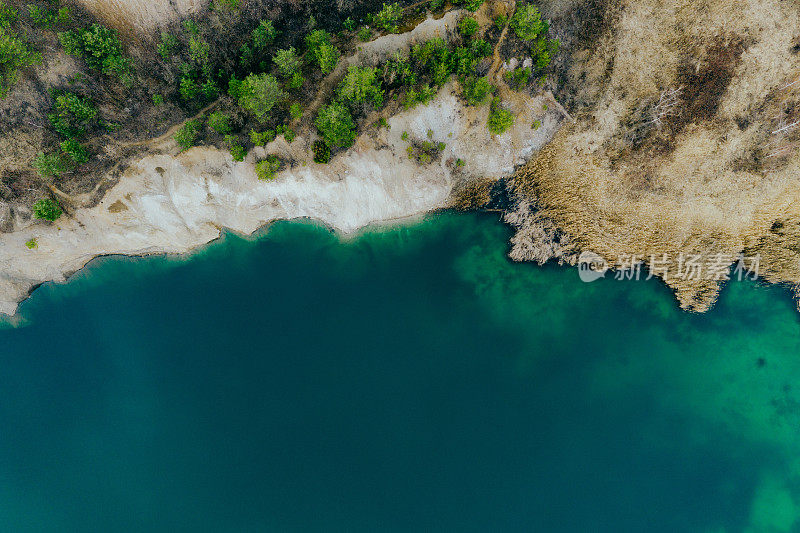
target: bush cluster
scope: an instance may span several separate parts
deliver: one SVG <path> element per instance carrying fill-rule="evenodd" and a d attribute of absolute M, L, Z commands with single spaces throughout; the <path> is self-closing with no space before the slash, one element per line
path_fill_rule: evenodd
<path fill-rule="evenodd" d="M 71 55 L 82 57 L 90 68 L 97 70 L 106 75 L 127 79 L 130 73 L 132 63 L 130 58 L 126 56 L 117 31 L 96 23 L 88 28 L 79 29 L 62 32 L 58 34 L 59 39 L 66 52 Z"/>

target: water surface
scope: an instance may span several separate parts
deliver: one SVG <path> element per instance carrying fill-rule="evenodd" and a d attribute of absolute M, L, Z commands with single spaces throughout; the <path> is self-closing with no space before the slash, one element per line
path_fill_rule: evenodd
<path fill-rule="evenodd" d="M 320 531 L 765 532 L 796 531 L 800 525 L 800 320 L 785 290 L 745 282 L 729 285 L 713 312 L 700 316 L 679 312 L 669 291 L 656 281 L 580 283 L 575 269 L 509 263 L 505 258 L 508 230 L 490 216 L 445 214 L 431 217 L 414 226 L 374 231 L 343 241 L 315 224 L 278 223 L 255 241 L 230 235 L 189 258 L 102 258 L 65 285 L 44 285 L 21 307 L 22 326 L 0 330 L 0 531 Z"/>

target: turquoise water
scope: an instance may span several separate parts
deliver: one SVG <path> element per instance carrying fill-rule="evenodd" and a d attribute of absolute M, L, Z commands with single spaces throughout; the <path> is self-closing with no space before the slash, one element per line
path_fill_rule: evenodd
<path fill-rule="evenodd" d="M 656 281 L 580 283 L 575 269 L 509 263 L 505 258 L 508 230 L 490 216 L 445 214 L 431 217 L 414 226 L 374 231 L 343 241 L 314 224 L 279 223 L 254 241 L 230 235 L 190 258 L 100 258 L 65 285 L 44 285 L 21 307 L 21 324 L 0 330 L 0 531 L 361 531 L 724 532 L 797 531 L 800 526 L 800 317 L 785 290 L 744 282 L 729 285 L 714 311 L 700 317 L 679 312 L 669 291 Z"/>

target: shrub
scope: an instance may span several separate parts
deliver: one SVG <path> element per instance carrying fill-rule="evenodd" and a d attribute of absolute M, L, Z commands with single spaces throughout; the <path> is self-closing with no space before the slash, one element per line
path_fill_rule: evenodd
<path fill-rule="evenodd" d="M 261 146 L 265 145 L 275 139 L 276 135 L 275 131 L 271 130 L 267 130 L 263 132 L 258 132 L 252 129 L 250 131 L 250 140 L 253 145 L 257 146 Z"/>
<path fill-rule="evenodd" d="M 252 31 L 252 40 L 254 48 L 260 52 L 263 52 L 274 40 L 277 34 L 277 33 L 271 20 L 261 20 L 258 26 Z"/>
<path fill-rule="evenodd" d="M 548 39 L 544 36 L 540 36 L 533 43 L 531 47 L 531 55 L 538 70 L 542 70 L 546 68 L 551 61 L 553 56 L 557 53 L 561 43 L 556 39 L 552 40 Z"/>
<path fill-rule="evenodd" d="M 62 210 L 58 202 L 58 201 L 47 198 L 36 201 L 33 205 L 33 210 L 34 218 L 51 221 L 51 222 L 57 220 L 62 214 Z"/>
<path fill-rule="evenodd" d="M 379 28 L 392 33 L 397 32 L 398 28 L 398 22 L 402 16 L 403 10 L 398 2 L 386 5 L 384 2 L 382 9 L 373 17 L 374 24 Z"/>
<path fill-rule="evenodd" d="M 382 76 L 384 84 L 388 86 L 413 86 L 416 82 L 416 76 L 407 57 L 403 56 L 397 51 L 383 64 L 383 68 Z"/>
<path fill-rule="evenodd" d="M 200 93 L 200 86 L 190 75 L 185 75 L 180 79 L 179 92 L 182 99 L 187 102 L 195 100 Z"/>
<path fill-rule="evenodd" d="M 262 122 L 266 120 L 269 112 L 279 100 L 285 97 L 285 93 L 280 87 L 276 78 L 268 74 L 250 74 L 237 86 L 238 102 L 242 108 L 255 116 L 257 120 Z"/>
<path fill-rule="evenodd" d="M 193 119 L 192 120 L 188 120 L 179 128 L 175 134 L 175 140 L 180 147 L 182 151 L 186 150 L 194 145 L 195 142 L 200 130 L 200 121 Z"/>
<path fill-rule="evenodd" d="M 232 156 L 234 161 L 240 162 L 243 161 L 247 154 L 247 150 L 240 144 L 238 137 L 228 134 L 230 135 L 225 135 L 224 141 L 230 152 Z"/>
<path fill-rule="evenodd" d="M 463 94 L 466 100 L 469 105 L 477 105 L 484 101 L 492 90 L 492 87 L 487 78 L 483 77 L 478 78 L 470 77 L 465 80 L 463 84 Z"/>
<path fill-rule="evenodd" d="M 159 106 L 163 105 L 164 101 L 164 99 L 163 95 L 159 94 L 153 94 L 152 97 L 152 101 L 154 105 L 155 106 Z"/>
<path fill-rule="evenodd" d="M 56 97 L 55 102 L 55 108 L 53 113 L 48 114 L 48 118 L 57 133 L 67 138 L 81 137 L 86 134 L 86 129 L 94 122 L 97 116 L 97 110 L 88 98 L 81 97 L 73 93 L 65 92 Z"/>
<path fill-rule="evenodd" d="M 108 75 L 113 75 L 121 78 L 127 75 L 131 67 L 131 59 L 124 56 L 124 50 L 117 31 L 98 24 L 94 24 L 88 28 L 66 31 L 58 34 L 59 39 L 68 54 L 84 58 L 89 67 Z"/>
<path fill-rule="evenodd" d="M 299 71 L 296 71 L 286 83 L 286 87 L 290 89 L 297 89 L 301 87 L 304 83 L 305 79 Z"/>
<path fill-rule="evenodd" d="M 487 126 L 490 132 L 497 135 L 501 134 L 514 124 L 514 115 L 509 111 L 501 107 L 499 98 L 494 98 L 492 102 L 491 108 L 487 122 Z"/>
<path fill-rule="evenodd" d="M 239 9 L 241 0 L 214 0 L 213 5 L 215 10 L 224 11 L 234 11 Z"/>
<path fill-rule="evenodd" d="M 477 11 L 484 2 L 484 0 L 464 0 L 463 3 L 464 7 L 468 10 L 472 12 L 473 12 Z"/>
<path fill-rule="evenodd" d="M 316 55 L 317 61 L 323 74 L 326 74 L 332 71 L 335 67 L 340 57 L 340 53 L 337 48 L 332 45 L 324 42 L 316 51 Z"/>
<path fill-rule="evenodd" d="M 331 35 L 327 32 L 323 30 L 315 30 L 306 35 L 305 41 L 310 61 L 316 61 L 316 54 L 318 49 L 324 44 L 331 44 Z"/>
<path fill-rule="evenodd" d="M 376 107 L 381 105 L 383 101 L 383 91 L 380 86 L 381 83 L 377 75 L 378 71 L 376 68 L 361 67 L 350 65 L 347 73 L 337 89 L 337 93 L 342 99 L 351 104 L 356 104 L 363 103 L 369 98 Z"/>
<path fill-rule="evenodd" d="M 296 135 L 294 131 L 288 127 L 288 125 L 281 124 L 276 127 L 276 134 L 283 135 L 286 141 L 290 144 L 294 140 Z"/>
<path fill-rule="evenodd" d="M 450 70 L 454 71 L 460 78 L 471 76 L 474 72 L 476 63 L 476 59 L 469 48 L 463 47 L 458 47 L 450 54 Z M 442 72 L 441 76 L 446 79 L 448 72 L 446 73 Z"/>
<path fill-rule="evenodd" d="M 403 105 L 406 110 L 414 107 L 419 104 L 425 104 L 432 100 L 436 94 L 436 90 L 425 84 L 418 89 L 410 88 L 406 93 L 403 100 Z"/>
<path fill-rule="evenodd" d="M 356 26 L 356 23 L 352 18 L 348 16 L 343 22 L 343 27 L 347 30 L 353 32 Z"/>
<path fill-rule="evenodd" d="M 475 34 L 479 30 L 479 25 L 476 19 L 470 16 L 465 16 L 467 17 L 462 18 L 458 25 L 458 29 L 460 33 L 464 38 L 468 38 Z"/>
<path fill-rule="evenodd" d="M 269 155 L 266 159 L 258 162 L 255 167 L 257 176 L 259 180 L 273 180 L 276 172 L 281 168 L 281 161 L 276 155 Z"/>
<path fill-rule="evenodd" d="M 504 78 L 506 79 L 510 86 L 517 90 L 519 90 L 527 86 L 530 81 L 531 75 L 531 69 L 527 67 L 523 68 L 519 67 L 511 71 L 509 71 L 504 74 Z"/>
<path fill-rule="evenodd" d="M 318 163 L 325 164 L 329 162 L 331 158 L 331 151 L 329 146 L 323 141 L 318 140 L 313 143 L 312 149 L 313 153 L 313 160 Z"/>
<path fill-rule="evenodd" d="M 517 37 L 524 40 L 531 40 L 548 31 L 548 24 L 541 19 L 541 15 L 537 8 L 531 4 L 527 4 L 518 8 L 510 20 L 510 26 L 514 31 Z"/>
<path fill-rule="evenodd" d="M 474 58 L 478 58 L 489 57 L 492 53 L 492 47 L 486 40 L 482 39 L 474 39 L 470 44 L 470 51 Z"/>
<path fill-rule="evenodd" d="M 498 31 L 502 31 L 504 29 L 508 22 L 508 17 L 505 15 L 501 14 L 494 18 L 493 22 Z"/>
<path fill-rule="evenodd" d="M 435 12 L 439 10 L 440 8 L 444 6 L 445 0 L 431 0 L 429 4 L 428 8 L 431 12 Z"/>
<path fill-rule="evenodd" d="M 209 127 L 218 134 L 225 135 L 231 133 L 230 117 L 224 113 L 218 112 L 214 112 L 209 116 L 208 123 Z"/>
<path fill-rule="evenodd" d="M 278 50 L 273 57 L 273 61 L 282 77 L 287 79 L 292 77 L 295 73 L 299 71 L 300 65 L 300 60 L 293 46 L 287 49 Z"/>
<path fill-rule="evenodd" d="M 315 125 L 326 144 L 331 148 L 342 147 L 347 147 L 351 145 L 355 138 L 355 124 L 349 109 L 342 103 L 335 102 L 321 109 L 315 121 Z"/>
<path fill-rule="evenodd" d="M 65 158 L 63 154 L 51 153 L 52 154 L 39 153 L 32 163 L 32 165 L 37 171 L 40 176 L 44 178 L 59 177 L 64 172 L 72 170 L 72 166 L 67 158 Z"/>
<path fill-rule="evenodd" d="M 170 59 L 176 49 L 178 48 L 179 44 L 177 37 L 166 32 L 161 32 L 161 41 L 157 47 L 157 51 L 159 54 L 165 61 Z"/>
<path fill-rule="evenodd" d="M 88 162 L 89 158 L 87 149 L 74 139 L 69 139 L 62 142 L 60 146 L 63 152 L 71 158 L 74 163 L 80 165 Z"/>
<path fill-rule="evenodd" d="M 297 103 L 292 103 L 289 109 L 289 112 L 292 119 L 296 120 L 302 117 L 303 111 L 301 106 Z"/>
<path fill-rule="evenodd" d="M 190 19 L 188 19 L 183 21 L 183 26 L 185 31 L 191 35 L 195 35 L 199 34 L 199 27 L 196 22 Z"/>
<path fill-rule="evenodd" d="M 357 36 L 362 42 L 366 42 L 370 40 L 372 35 L 371 29 L 367 26 L 364 26 L 358 30 Z"/>
<path fill-rule="evenodd" d="M 33 249 L 37 248 L 38 244 L 38 243 L 36 238 L 32 238 L 25 242 L 25 247 L 29 249 Z"/>
<path fill-rule="evenodd" d="M 193 35 L 190 39 L 189 44 L 189 54 L 190 58 L 196 65 L 200 66 L 203 73 L 206 77 L 210 75 L 211 64 L 210 63 L 210 47 L 209 43 L 197 35 Z"/>
<path fill-rule="evenodd" d="M 0 3 L 0 98 L 5 97 L 13 85 L 18 81 L 19 71 L 33 64 L 41 61 L 41 56 L 30 49 L 24 40 L 18 37 L 8 26 L 16 17 L 16 12 L 11 8 L 6 8 L 4 4 Z"/>

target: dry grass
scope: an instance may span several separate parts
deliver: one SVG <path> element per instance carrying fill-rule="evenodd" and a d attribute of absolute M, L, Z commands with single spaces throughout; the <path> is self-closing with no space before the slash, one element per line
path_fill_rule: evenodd
<path fill-rule="evenodd" d="M 78 0 L 84 7 L 107 24 L 131 36 L 134 30 L 138 31 L 147 32 L 156 28 L 165 26 L 176 20 L 198 12 L 208 4 L 208 0 L 171 0 L 167 2 L 150 0 Z"/>
<path fill-rule="evenodd" d="M 615 264 L 631 253 L 643 258 L 661 254 L 699 254 L 707 261 L 721 253 L 732 260 L 740 253 L 761 255 L 761 274 L 771 281 L 800 284 L 800 158 L 796 149 L 800 140 L 800 83 L 798 73 L 797 30 L 800 26 L 800 5 L 776 0 L 731 0 L 662 2 L 655 0 L 624 0 L 608 8 L 619 10 L 596 43 L 571 53 L 576 58 L 567 77 L 575 86 L 576 100 L 585 104 L 574 122 L 516 176 L 513 186 L 523 201 L 536 204 L 539 219 L 546 218 L 571 237 L 561 251 L 568 256 L 589 248 Z M 685 308 L 703 311 L 715 301 L 719 282 L 707 279 L 677 279 L 673 268 L 665 277 Z M 511 255 L 519 259 L 542 259 L 523 238 L 517 238 Z M 657 122 L 653 120 L 665 106 L 669 109 Z"/>

